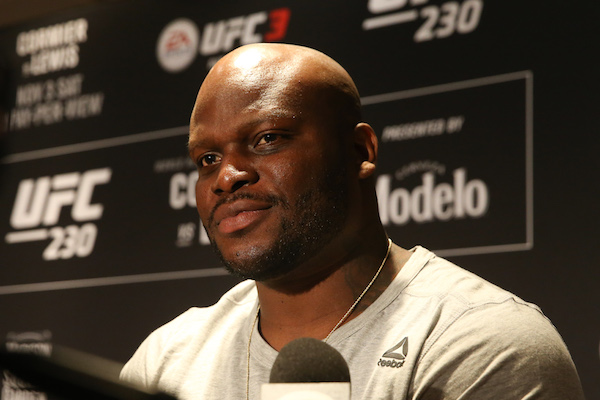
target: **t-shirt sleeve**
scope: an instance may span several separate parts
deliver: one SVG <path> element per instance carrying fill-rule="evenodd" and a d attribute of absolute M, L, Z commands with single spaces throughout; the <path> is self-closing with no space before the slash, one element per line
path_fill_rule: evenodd
<path fill-rule="evenodd" d="M 170 342 L 173 338 L 173 333 L 177 331 L 189 313 L 185 313 L 180 316 L 152 332 L 141 344 L 130 359 L 124 366 L 120 374 L 120 379 L 126 382 L 143 387 L 150 390 L 155 390 L 158 386 L 161 371 L 164 366 L 164 361 L 169 355 Z"/>
<path fill-rule="evenodd" d="M 120 377 L 121 380 L 150 389 L 154 387 L 153 381 L 155 375 L 153 366 L 157 361 L 161 353 L 159 344 L 160 342 L 156 331 L 146 338 L 138 348 L 134 354 L 121 370 Z"/>
<path fill-rule="evenodd" d="M 452 324 L 445 328 L 424 347 L 415 373 L 411 398 L 423 400 L 444 399 L 495 399 L 543 399 L 580 400 L 584 399 L 581 386 L 574 364 L 564 343 L 555 328 L 539 310 L 511 300 L 498 304 L 487 304 L 472 308 L 457 317 Z"/>

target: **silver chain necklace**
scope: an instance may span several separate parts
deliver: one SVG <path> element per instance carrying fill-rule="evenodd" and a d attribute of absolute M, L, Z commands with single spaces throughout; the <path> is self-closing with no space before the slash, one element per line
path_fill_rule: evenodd
<path fill-rule="evenodd" d="M 388 238 L 388 244 L 386 254 L 374 276 L 359 296 L 329 333 L 323 340 L 323 342 L 327 342 L 330 337 L 346 320 L 351 314 L 362 299 L 377 279 L 390 254 L 392 244 L 392 240 Z M 259 319 L 260 307 L 259 303 L 252 325 L 249 335 L 247 350 L 247 365 L 246 388 L 246 400 L 249 400 L 250 372 L 250 349 L 253 332 Z"/>

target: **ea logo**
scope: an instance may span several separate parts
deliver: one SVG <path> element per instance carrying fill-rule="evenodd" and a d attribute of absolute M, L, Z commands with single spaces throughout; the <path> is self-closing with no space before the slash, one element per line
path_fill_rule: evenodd
<path fill-rule="evenodd" d="M 195 23 L 188 19 L 181 18 L 173 21 L 164 28 L 160 34 L 157 44 L 156 53 L 158 61 L 162 68 L 169 72 L 174 73 L 180 72 L 189 66 L 194 60 L 198 52 L 199 36 L 199 31 Z"/>

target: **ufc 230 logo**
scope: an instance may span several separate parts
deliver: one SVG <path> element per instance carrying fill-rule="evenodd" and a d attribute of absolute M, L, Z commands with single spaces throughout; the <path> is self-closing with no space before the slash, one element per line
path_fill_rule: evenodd
<path fill-rule="evenodd" d="M 97 226 L 89 221 L 101 219 L 104 209 L 102 204 L 92 202 L 94 190 L 97 186 L 109 183 L 112 173 L 111 168 L 101 168 L 86 171 L 82 173 L 74 172 L 23 180 L 19 184 L 9 224 L 18 231 L 8 233 L 5 238 L 7 243 L 15 243 L 51 239 L 50 243 L 43 252 L 42 256 L 45 260 L 68 259 L 74 257 L 86 257 L 92 253 L 97 235 Z M 53 226 L 58 224 L 61 214 L 69 206 L 71 219 L 76 222 L 86 222 L 80 225 L 72 224 L 64 227 L 60 226 Z"/>
<path fill-rule="evenodd" d="M 446 1 L 439 4 L 431 4 L 430 0 L 369 0 L 367 7 L 370 13 L 376 15 L 363 21 L 363 30 L 371 30 L 421 20 L 420 26 L 413 35 L 414 42 L 422 42 L 446 38 L 456 34 L 467 34 L 473 32 L 478 27 L 483 9 L 483 0 Z"/>

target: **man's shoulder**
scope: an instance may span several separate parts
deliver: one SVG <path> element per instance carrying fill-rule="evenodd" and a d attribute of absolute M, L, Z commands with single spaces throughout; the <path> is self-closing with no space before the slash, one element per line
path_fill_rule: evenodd
<path fill-rule="evenodd" d="M 546 398 L 582 398 L 580 385 L 576 370 L 567 348 L 553 324 L 536 306 L 521 302 L 516 298 L 509 298 L 502 302 L 481 303 L 465 309 L 436 328 L 424 343 L 420 353 L 415 377 L 416 387 L 435 387 L 440 380 L 446 382 L 445 389 L 448 398 L 458 398 L 464 391 L 471 390 L 480 398 L 492 398 L 500 390 L 509 398 L 541 397 Z"/>
<path fill-rule="evenodd" d="M 423 306 L 423 316 L 427 312 L 430 317 L 424 325 L 427 335 L 420 348 L 414 380 L 415 397 L 426 396 L 431 388 L 440 387 L 442 381 L 447 398 L 459 398 L 465 391 L 470 390 L 481 398 L 491 398 L 501 387 L 507 398 L 520 398 L 532 395 L 546 396 L 550 393 L 561 393 L 556 398 L 581 398 L 581 390 L 576 371 L 565 344 L 553 325 L 538 307 L 470 272 L 419 247 L 415 252 L 421 256 L 422 266 L 404 292 L 416 306 Z M 519 377 L 518 383 L 514 381 L 514 377 Z"/>
<path fill-rule="evenodd" d="M 225 331 L 243 322 L 256 302 L 256 292 L 254 282 L 250 281 L 244 281 L 235 286 L 223 295 L 216 304 L 206 307 L 192 307 L 169 322 L 163 325 L 151 333 L 141 346 L 143 348 L 153 348 L 164 353 L 174 348 L 191 346 L 200 340 L 205 340 L 211 332 Z M 203 332 L 202 336 L 197 334 Z"/>
<path fill-rule="evenodd" d="M 200 329 L 204 330 L 208 327 L 214 327 L 217 320 L 220 324 L 229 323 L 235 323 L 236 319 L 236 315 L 245 316 L 255 303 L 257 298 L 254 281 L 243 281 L 232 288 L 224 294 L 221 297 L 215 304 L 207 307 L 192 307 L 187 310 L 171 321 L 157 329 L 152 335 L 176 334 L 180 336 L 193 335 Z"/>
<path fill-rule="evenodd" d="M 231 289 L 222 296 L 217 303 L 208 307 L 192 307 L 174 319 L 154 331 L 145 339 L 125 366 L 121 374 L 122 379 L 149 387 L 153 387 L 157 385 L 163 371 L 169 364 L 173 371 L 182 371 L 192 364 L 199 351 L 205 349 L 210 352 L 215 351 L 226 338 L 231 338 L 246 322 L 256 303 L 256 292 L 254 282 L 250 281 L 244 281 Z"/>
<path fill-rule="evenodd" d="M 528 335 L 528 331 L 544 332 L 546 338 L 562 342 L 550 320 L 546 317 L 538 306 L 522 299 L 518 296 L 493 284 L 479 276 L 460 267 L 422 248 L 417 248 L 415 253 L 423 264 L 403 293 L 413 308 L 420 310 L 418 319 L 413 324 L 423 324 L 429 333 L 424 346 L 424 351 L 445 338 L 451 342 L 464 335 L 465 340 L 484 341 L 489 340 L 489 343 L 510 343 L 517 347 L 526 343 L 523 337 Z M 428 320 L 422 317 L 429 314 Z"/>
<path fill-rule="evenodd" d="M 502 304 L 506 302 L 513 302 L 519 306 L 540 312 L 537 306 L 522 299 L 518 296 L 461 267 L 446 259 L 439 257 L 435 254 L 421 247 L 417 247 L 413 249 L 416 263 L 419 267 L 415 269 L 414 277 L 404 291 L 407 294 L 412 296 L 433 297 L 444 303 L 450 302 L 462 306 L 465 310 L 488 306 L 494 304 Z"/>

